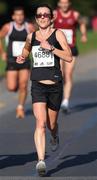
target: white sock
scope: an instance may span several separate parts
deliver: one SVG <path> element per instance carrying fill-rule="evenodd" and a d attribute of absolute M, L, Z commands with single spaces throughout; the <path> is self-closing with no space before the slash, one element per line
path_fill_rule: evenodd
<path fill-rule="evenodd" d="M 62 102 L 62 106 L 68 107 L 69 105 L 69 100 L 68 99 L 64 99 Z"/>

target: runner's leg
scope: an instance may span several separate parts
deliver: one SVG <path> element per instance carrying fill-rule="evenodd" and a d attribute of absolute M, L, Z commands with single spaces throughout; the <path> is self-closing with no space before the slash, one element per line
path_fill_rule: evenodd
<path fill-rule="evenodd" d="M 52 136 L 55 136 L 56 135 L 57 127 L 57 122 L 58 112 L 56 111 L 51 110 L 53 109 L 48 108 L 48 112 L 47 116 L 48 114 L 47 123 L 48 128 L 51 132 Z"/>
<path fill-rule="evenodd" d="M 16 111 L 16 117 L 19 118 L 24 118 L 25 114 L 24 110 L 24 106 L 27 94 L 27 90 L 29 75 L 29 70 L 23 69 L 24 70 L 19 70 L 19 101 Z"/>
<path fill-rule="evenodd" d="M 19 72 L 19 105 L 24 106 L 27 94 L 27 90 L 29 77 L 29 70 L 25 69 L 21 70 Z"/>
<path fill-rule="evenodd" d="M 36 128 L 34 136 L 35 143 L 38 155 L 38 159 L 40 160 L 44 160 L 45 158 L 45 134 L 46 126 L 47 112 L 46 112 L 47 110 L 46 103 L 34 103 L 33 106 L 33 111 L 36 121 Z"/>
<path fill-rule="evenodd" d="M 58 115 L 58 111 L 54 111 L 50 109 L 48 109 L 48 116 L 47 125 L 49 129 L 51 132 L 51 137 L 50 141 L 51 149 L 52 151 L 56 151 L 58 149 L 59 145 L 59 139 L 58 128 L 57 119 Z"/>
<path fill-rule="evenodd" d="M 6 78 L 7 89 L 10 91 L 16 91 L 18 87 L 18 71 L 7 71 Z"/>
<path fill-rule="evenodd" d="M 70 63 L 68 63 L 64 62 L 63 65 L 62 69 L 64 78 L 64 88 L 63 101 L 62 105 L 63 107 L 67 107 L 68 108 L 70 96 L 71 96 L 71 93 L 73 82 L 72 78 L 73 80 L 73 73 L 75 65 L 75 57 L 73 57 L 73 61 Z"/>

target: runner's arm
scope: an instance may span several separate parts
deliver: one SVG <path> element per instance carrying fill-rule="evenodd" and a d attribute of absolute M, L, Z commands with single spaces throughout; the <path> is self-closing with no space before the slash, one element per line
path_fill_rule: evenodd
<path fill-rule="evenodd" d="M 48 51 L 52 51 L 52 53 L 59 57 L 61 59 L 65 61 L 70 62 L 72 61 L 72 54 L 70 49 L 67 43 L 66 37 L 65 36 L 63 32 L 59 30 L 57 30 L 56 35 L 57 40 L 62 48 L 62 50 L 56 48 L 52 45 L 47 42 L 49 41 L 45 41 L 41 42 L 40 46 L 45 49 L 50 50 Z"/>
<path fill-rule="evenodd" d="M 58 50 L 60 49 L 55 48 L 53 52 L 56 56 L 60 57 L 61 59 L 65 61 L 70 62 L 72 61 L 72 54 L 70 49 L 67 43 L 66 37 L 65 36 L 63 32 L 59 30 L 57 30 L 56 35 L 56 37 L 59 43 L 63 50 Z"/>
<path fill-rule="evenodd" d="M 87 42 L 87 30 L 85 20 L 81 20 L 80 25 L 81 39 L 82 42 L 85 43 Z"/>
<path fill-rule="evenodd" d="M 31 33 L 27 35 L 26 41 L 24 47 L 22 51 L 22 54 L 21 55 L 17 57 L 16 62 L 19 64 L 21 64 L 25 62 L 30 53 L 32 48 L 31 45 L 32 33 Z"/>
<path fill-rule="evenodd" d="M 4 54 L 6 54 L 4 50 L 4 46 L 2 41 L 8 33 L 10 28 L 10 24 L 8 23 L 6 24 L 1 28 L 0 33 L 0 51 L 2 58 L 5 57 L 6 55 Z M 4 59 L 5 59 L 6 58 L 4 58 Z"/>
<path fill-rule="evenodd" d="M 3 52 L 3 49 L 2 44 L 0 39 L 0 54 L 4 53 Z"/>
<path fill-rule="evenodd" d="M 29 33 L 26 39 L 26 41 L 24 47 L 22 51 L 22 56 L 26 59 L 29 55 L 31 51 L 32 47 L 31 46 L 32 32 L 30 35 Z"/>
<path fill-rule="evenodd" d="M 86 20 L 80 16 L 79 12 L 75 11 L 74 16 L 75 14 L 76 21 L 79 23 L 81 35 L 81 41 L 84 43 L 88 42 L 87 41 L 87 33 Z"/>

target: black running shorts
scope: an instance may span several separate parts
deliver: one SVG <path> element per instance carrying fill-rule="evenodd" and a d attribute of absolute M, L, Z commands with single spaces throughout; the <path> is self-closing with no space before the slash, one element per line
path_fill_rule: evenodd
<path fill-rule="evenodd" d="M 75 57 L 79 55 L 78 49 L 75 45 L 74 47 L 70 47 L 72 53 L 72 57 L 73 56 Z"/>
<path fill-rule="evenodd" d="M 61 81 L 55 84 L 49 85 L 44 84 L 36 81 L 32 81 L 31 93 L 32 97 L 32 103 L 41 102 L 45 102 L 47 105 L 47 107 L 55 111 L 59 111 L 62 99 L 63 91 L 63 83 Z"/>
<path fill-rule="evenodd" d="M 19 64 L 15 61 L 8 61 L 7 63 L 6 70 L 9 71 L 16 71 L 26 69 L 30 69 L 31 68 L 31 64 L 30 60 L 26 60 L 23 64 Z"/>

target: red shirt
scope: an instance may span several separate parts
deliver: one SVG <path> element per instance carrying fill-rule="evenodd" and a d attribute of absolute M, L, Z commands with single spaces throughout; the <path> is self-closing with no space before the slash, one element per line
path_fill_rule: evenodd
<path fill-rule="evenodd" d="M 77 21 L 75 18 L 74 14 L 74 10 L 71 10 L 70 15 L 67 17 L 63 17 L 60 11 L 57 9 L 57 17 L 55 21 L 54 22 L 54 26 L 55 28 L 60 29 L 64 32 L 67 38 L 67 41 L 70 47 L 74 47 L 76 44 L 76 35 Z"/>
<path fill-rule="evenodd" d="M 95 16 L 94 18 L 93 16 L 92 22 L 92 26 L 93 30 L 97 31 L 97 16 Z"/>

